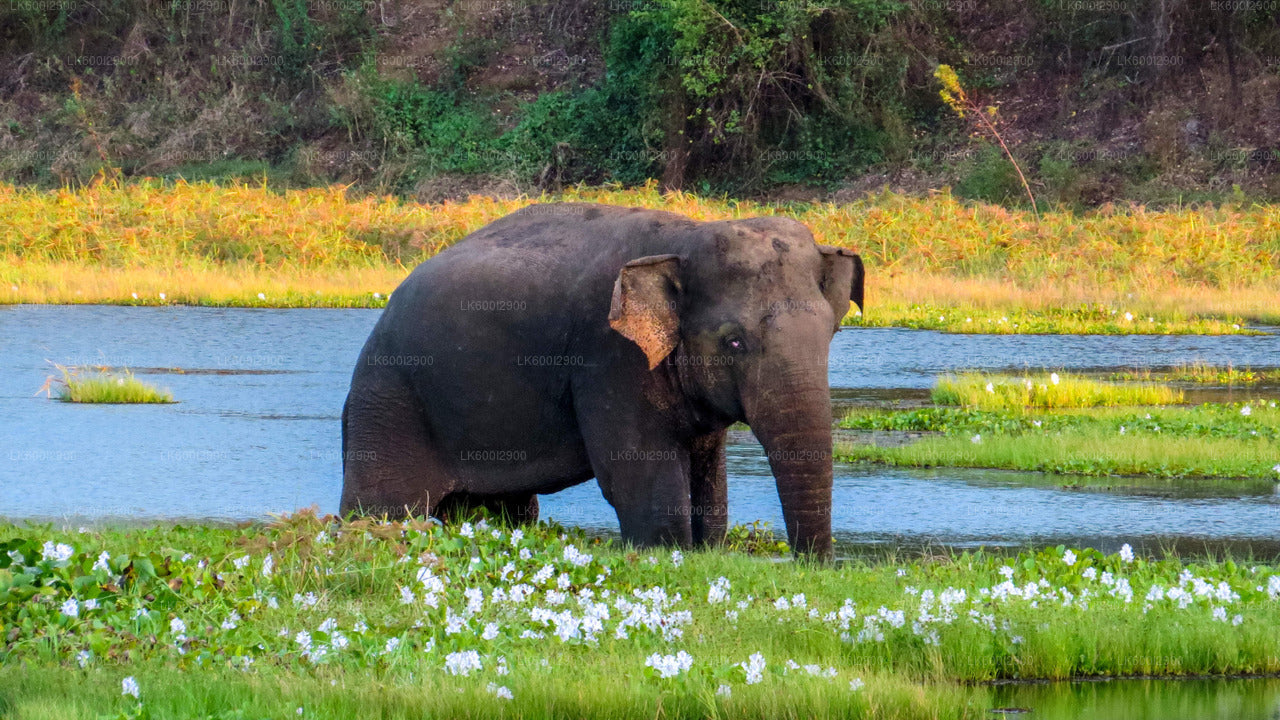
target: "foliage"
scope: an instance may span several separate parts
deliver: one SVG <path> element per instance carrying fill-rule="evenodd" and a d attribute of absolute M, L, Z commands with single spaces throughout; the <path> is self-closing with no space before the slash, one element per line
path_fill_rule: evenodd
<path fill-rule="evenodd" d="M 56 698 L 56 707 L 166 717 L 313 717 L 461 715 L 652 717 L 659 707 L 665 716 L 958 717 L 985 710 L 971 684 L 996 678 L 1061 678 L 1093 675 L 1266 673 L 1280 670 L 1279 568 L 1229 559 L 1183 560 L 1060 546 L 1003 553 L 964 551 L 915 557 L 852 560 L 828 567 L 776 562 L 718 550 L 682 553 L 637 550 L 546 523 L 515 530 L 482 522 L 443 526 L 427 521 L 339 520 L 302 513 L 265 526 L 100 528 L 69 532 L 46 526 L 5 526 L 0 546 L 0 687 L 10 712 L 22 718 Z"/>
<path fill-rule="evenodd" d="M 847 446 L 838 451 L 839 458 L 909 466 L 985 467 L 1090 476 L 1142 475 L 1166 478 L 1182 477 L 1280 479 L 1280 414 L 1273 400 L 1256 400 L 1244 403 L 1203 405 L 1189 408 L 1106 408 L 1083 410 L 1033 411 L 1017 408 L 990 410 L 942 407 L 905 411 L 853 411 L 839 425 L 851 429 L 911 431 L 942 433 L 904 447 Z"/>
<path fill-rule="evenodd" d="M 805 222 L 820 242 L 858 250 L 868 266 L 868 313 L 848 317 L 850 324 L 903 326 L 956 332 L 1227 333 L 1250 332 L 1243 318 L 1280 323 L 1280 210 L 1274 207 L 1045 213 L 1038 226 L 1029 214 L 945 196 L 924 199 L 886 194 L 855 202 L 784 205 L 658 192 L 654 185 L 631 189 L 570 187 L 560 194 L 499 200 L 481 197 L 433 206 L 353 193 L 342 187 L 277 192 L 254 185 L 148 181 L 135 183 L 105 180 L 93 186 L 49 192 L 0 184 L 0 209 L 8 221 L 0 226 L 0 302 L 188 303 L 287 306 L 378 305 L 413 266 L 481 226 L 532 202 L 558 200 L 599 202 L 669 210 L 705 220 L 780 214 Z M 548 118 L 568 111 L 554 104 L 544 109 Z M 525 143 L 544 142 L 529 126 Z"/>
<path fill-rule="evenodd" d="M 1183 393 L 1158 384 L 1120 384 L 1106 383 L 1071 374 L 1047 373 L 1019 377 L 973 372 L 942 376 L 938 380 L 932 393 L 932 400 L 939 405 L 959 405 L 982 409 L 1049 408 L 1075 408 L 1126 405 L 1165 405 L 1183 402 Z"/>
<path fill-rule="evenodd" d="M 1250 368 L 1238 368 L 1231 364 L 1224 366 L 1218 366 L 1202 362 L 1181 365 L 1161 371 L 1149 369 L 1133 370 L 1118 372 L 1112 375 L 1113 379 L 1128 381 L 1137 380 L 1144 381 L 1181 382 L 1208 385 L 1223 385 L 1254 384 L 1280 381 L 1280 369 L 1254 370 Z"/>
<path fill-rule="evenodd" d="M 100 404 L 167 404 L 175 402 L 170 391 L 160 389 L 139 380 L 126 368 L 109 372 L 101 371 L 90 374 L 81 369 L 58 366 L 61 376 L 58 398 L 64 402 Z"/>

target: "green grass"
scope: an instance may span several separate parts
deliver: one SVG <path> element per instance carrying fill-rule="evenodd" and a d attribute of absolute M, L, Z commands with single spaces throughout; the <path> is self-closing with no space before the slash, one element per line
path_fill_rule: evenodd
<path fill-rule="evenodd" d="M 848 203 L 771 203 L 661 192 L 655 182 L 634 188 L 574 186 L 554 195 L 500 199 L 480 196 L 432 205 L 354 193 L 344 186 L 278 191 L 256 184 L 103 179 L 89 186 L 50 191 L 0 184 L 0 304 L 31 303 L 178 304 L 265 307 L 379 307 L 413 267 L 482 226 L 533 202 L 557 200 L 599 202 L 674 211 L 699 220 L 786 215 L 807 224 L 819 242 L 858 251 L 867 264 L 866 313 L 845 319 L 851 325 L 897 326 L 965 333 L 1250 334 L 1250 324 L 1280 324 L 1280 274 L 1270 260 L 1277 246 L 1277 210 L 1272 207 L 1189 209 L 1165 212 L 1109 209 L 1080 214 L 1065 210 L 1033 214 L 980 203 L 967 203 L 945 193 L 921 199 L 887 193 Z"/>
<path fill-rule="evenodd" d="M 1112 379 L 1126 381 L 1138 381 L 1177 382 L 1216 385 L 1256 384 L 1266 382 L 1280 382 L 1280 369 L 1274 369 L 1256 371 L 1250 368 L 1237 368 L 1232 365 L 1220 366 L 1199 362 L 1175 367 L 1167 371 L 1155 371 L 1148 369 L 1126 371 L 1112 374 Z"/>
<path fill-rule="evenodd" d="M 136 379 L 130 371 L 102 372 L 86 375 L 77 370 L 59 367 L 62 375 L 57 395 L 62 402 L 108 404 L 167 404 L 175 402 L 169 390 L 161 389 Z"/>
<path fill-rule="evenodd" d="M 1051 373 L 1017 376 L 971 372 L 941 376 L 932 393 L 932 400 L 939 405 L 956 405 L 990 410 L 1022 408 L 1071 408 L 1176 404 L 1183 401 L 1183 392 L 1155 384 L 1125 384 L 1107 383 L 1067 374 Z"/>
<path fill-rule="evenodd" d="M 303 514 L 269 526 L 61 530 L 5 525 L 0 550 L 0 698 L 6 718 L 254 718 L 265 717 L 365 717 L 984 717 L 988 693 L 965 684 L 997 678 L 1061 678 L 1095 675 L 1279 672 L 1280 661 L 1280 568 L 1221 559 L 1187 563 L 1058 547 L 1009 555 L 975 552 L 855 560 L 824 567 L 720 550 L 694 552 L 636 551 L 548 524 L 525 529 L 521 540 L 502 528 L 369 521 L 338 523 Z M 691 667 L 667 679 L 646 666 L 646 657 L 681 653 L 692 656 Z M 466 676 L 448 673 L 449 654 L 475 650 L 482 667 Z M 555 632 L 593 614 L 602 621 L 592 638 Z M 741 664 L 757 652 L 766 663 L 758 682 L 750 683 Z M 120 692 L 125 677 L 137 679 L 143 705 Z M 457 633 L 447 629 L 453 615 L 467 619 Z M 489 694 L 499 686 L 512 692 L 510 702 Z M 516 587 L 528 588 L 528 597 L 512 602 Z M 1147 597 L 1159 585 L 1164 598 Z"/>
<path fill-rule="evenodd" d="M 1280 478 L 1280 412 L 1273 401 L 1166 408 L 1106 408 L 1033 412 L 1009 410 L 994 411 L 941 407 L 909 411 L 855 410 L 845 417 L 839 425 L 849 429 L 927 431 L 942 433 L 902 447 L 844 446 L 837 450 L 837 458 L 848 461 L 866 461 L 900 466 L 993 468 L 1094 476 L 1119 475 L 1147 475 L 1156 477 L 1245 478 Z"/>

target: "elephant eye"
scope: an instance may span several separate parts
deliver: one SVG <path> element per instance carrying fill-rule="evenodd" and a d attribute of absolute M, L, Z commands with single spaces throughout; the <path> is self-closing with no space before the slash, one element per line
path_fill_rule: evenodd
<path fill-rule="evenodd" d="M 732 334 L 724 337 L 723 342 L 725 347 L 731 350 L 738 351 L 743 349 L 744 345 L 742 338 L 737 335 Z"/>

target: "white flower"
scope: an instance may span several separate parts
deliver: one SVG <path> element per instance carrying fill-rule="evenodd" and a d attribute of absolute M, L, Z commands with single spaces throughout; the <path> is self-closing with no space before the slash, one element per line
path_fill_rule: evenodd
<path fill-rule="evenodd" d="M 971 439 L 972 444 L 981 444 L 982 438 L 980 434 L 975 434 Z"/>
<path fill-rule="evenodd" d="M 528 560 L 532 558 L 532 554 L 529 548 L 525 547 L 520 548 L 518 555 L 521 560 Z"/>
<path fill-rule="evenodd" d="M 678 550 L 673 550 L 671 557 L 671 561 L 675 567 L 680 567 L 683 563 L 684 558 L 682 553 Z"/>
<path fill-rule="evenodd" d="M 85 668 L 90 661 L 92 656 L 90 652 L 86 650 L 82 650 L 77 653 L 76 658 L 79 668 Z"/>
<path fill-rule="evenodd" d="M 1060 383 L 1060 379 L 1059 375 L 1055 372 L 1056 373 L 1051 373 L 1050 378 L 1051 383 L 1056 386 Z"/>
<path fill-rule="evenodd" d="M 264 559 L 261 574 L 264 577 L 269 577 L 272 575 L 274 564 L 273 556 L 267 555 Z"/>
<path fill-rule="evenodd" d="M 1252 408 L 1248 405 L 1246 405 L 1241 408 L 1240 414 L 1247 417 L 1252 414 Z"/>
<path fill-rule="evenodd" d="M 132 676 L 122 679 L 122 695 L 132 696 L 137 700 L 140 696 L 140 689 L 136 679 Z"/>
<path fill-rule="evenodd" d="M 399 637 L 391 637 L 386 642 L 384 649 L 384 654 L 389 654 L 395 651 L 399 646 L 401 641 Z"/>
<path fill-rule="evenodd" d="M 101 552 L 92 568 L 95 571 L 99 571 L 110 572 L 109 562 L 110 556 L 108 552 L 104 550 Z"/>
<path fill-rule="evenodd" d="M 1064 554 L 1063 559 L 1064 564 L 1068 566 L 1073 566 L 1076 561 L 1076 555 L 1072 550 L 1068 549 Z"/>
<path fill-rule="evenodd" d="M 1273 466 L 1272 470 L 1279 475 L 1280 475 L 1280 463 L 1278 463 L 1274 466 Z"/>
<path fill-rule="evenodd" d="M 510 538 L 510 542 L 513 547 L 518 546 L 520 542 L 524 537 L 524 532 L 520 529 L 513 530 Z"/>
<path fill-rule="evenodd" d="M 561 556 L 564 560 L 577 567 L 581 567 L 590 563 L 594 557 L 590 554 L 585 554 L 580 552 L 573 544 L 565 546 Z"/>
<path fill-rule="evenodd" d="M 669 678 L 674 677 L 690 669 L 693 661 L 692 657 L 685 651 L 681 650 L 674 655 L 670 655 L 655 653 L 648 657 L 645 662 L 646 666 L 651 667 L 657 672 L 660 678 Z"/>
<path fill-rule="evenodd" d="M 294 638 L 295 643 L 301 647 L 303 652 L 306 652 L 310 650 L 312 646 L 312 640 L 310 633 L 304 630 L 297 633 Z"/>
<path fill-rule="evenodd" d="M 1223 622 L 1227 622 L 1227 616 L 1225 608 L 1220 606 L 1218 606 L 1213 608 L 1212 613 L 1212 619 Z"/>
<path fill-rule="evenodd" d="M 988 393 L 994 394 L 994 392 L 995 392 L 993 383 L 990 382 L 986 384 L 986 388 L 985 388 Z"/>
<path fill-rule="evenodd" d="M 1124 435 L 1126 432 L 1126 427 L 1124 426 L 1120 426 L 1119 430 L 1119 434 Z"/>
<path fill-rule="evenodd" d="M 1232 617 L 1231 622 L 1232 626 L 1239 626 L 1243 621 L 1242 615 L 1237 614 Z"/>
<path fill-rule="evenodd" d="M 257 294 L 257 296 L 259 300 L 265 300 L 266 298 L 265 294 L 261 292 Z"/>
<path fill-rule="evenodd" d="M 166 299 L 166 294 L 162 292 L 160 293 L 159 294 L 159 298 L 163 300 Z"/>
<path fill-rule="evenodd" d="M 181 618 L 175 617 L 170 620 L 170 629 L 173 634 L 178 635 L 185 633 L 187 629 L 184 621 Z"/>
<path fill-rule="evenodd" d="M 1134 317 L 1131 312 L 1126 312 L 1124 316 L 1126 320 L 1131 322 L 1134 318 Z"/>
<path fill-rule="evenodd" d="M 487 641 L 495 639 L 499 634 L 499 625 L 495 622 L 491 622 L 486 624 L 482 633 L 481 638 Z"/>
<path fill-rule="evenodd" d="M 1093 567 L 1087 567 L 1082 573 L 1083 577 L 1091 580 L 1097 577 L 1097 569 Z"/>
<path fill-rule="evenodd" d="M 865 682 L 860 678 L 855 678 L 850 681 L 850 690 L 855 692 L 861 690 L 865 686 Z"/>
<path fill-rule="evenodd" d="M 745 674 L 747 685 L 757 684 L 762 681 L 766 662 L 761 653 L 756 652 L 752 654 L 746 662 L 739 663 Z"/>
<path fill-rule="evenodd" d="M 75 598 L 69 598 L 60 605 L 60 612 L 64 615 L 70 617 L 78 617 L 80 608 L 79 603 Z"/>
<path fill-rule="evenodd" d="M 68 561 L 74 553 L 74 549 L 69 545 L 61 543 L 55 544 L 51 541 L 47 541 L 43 544 L 42 551 L 43 559 L 57 563 Z"/>
<path fill-rule="evenodd" d="M 376 299 L 381 299 L 382 295 L 378 292 L 373 292 L 372 294 L 375 300 Z"/>
<path fill-rule="evenodd" d="M 474 537 L 474 530 L 473 525 L 469 522 L 464 522 L 459 529 L 459 534 L 464 537 L 470 538 Z"/>
<path fill-rule="evenodd" d="M 494 683 L 489 683 L 486 688 L 487 692 L 496 696 L 499 698 L 509 700 L 513 699 L 513 695 L 510 689 L 504 686 L 499 686 Z"/>
<path fill-rule="evenodd" d="M 234 609 L 229 614 L 228 618 L 221 623 L 222 630 L 232 630 L 236 628 L 241 617 Z"/>
<path fill-rule="evenodd" d="M 709 586 L 707 602 L 710 604 L 715 604 L 728 601 L 729 595 L 730 582 L 726 577 L 721 576 Z"/>
<path fill-rule="evenodd" d="M 1124 543 L 1119 552 L 1119 556 L 1123 562 L 1128 563 L 1134 562 L 1134 555 L 1131 547 L 1128 543 Z"/>
<path fill-rule="evenodd" d="M 725 684 L 720 684 L 717 688 L 715 695 L 719 697 L 730 697 L 732 693 L 732 690 L 730 686 Z"/>
<path fill-rule="evenodd" d="M 400 589 L 400 602 L 405 605 L 412 604 L 416 598 L 414 593 L 410 588 L 401 586 Z"/>
<path fill-rule="evenodd" d="M 471 672 L 481 670 L 482 666 L 479 654 L 475 649 L 447 654 L 445 661 L 445 669 L 450 675 L 459 676 L 468 676 Z"/>
<path fill-rule="evenodd" d="M 999 574 L 1007 579 L 1011 579 L 1015 571 L 1013 567 L 1008 565 L 1004 565 L 999 570 Z"/>

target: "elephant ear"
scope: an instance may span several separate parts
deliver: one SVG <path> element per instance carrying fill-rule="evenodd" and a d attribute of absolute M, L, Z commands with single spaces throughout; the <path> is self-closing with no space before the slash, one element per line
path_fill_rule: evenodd
<path fill-rule="evenodd" d="M 628 262 L 620 271 L 614 285 L 608 321 L 612 328 L 635 343 L 644 352 L 651 371 L 677 346 L 679 335 L 678 299 L 681 288 L 678 273 L 680 260 L 678 256 L 669 254 L 642 257 Z"/>
<path fill-rule="evenodd" d="M 860 256 L 847 249 L 823 245 L 819 245 L 823 263 L 823 276 L 821 282 L 821 290 L 833 308 L 837 328 L 848 311 L 850 301 L 856 303 L 860 311 L 863 309 L 864 295 L 864 267 Z"/>

